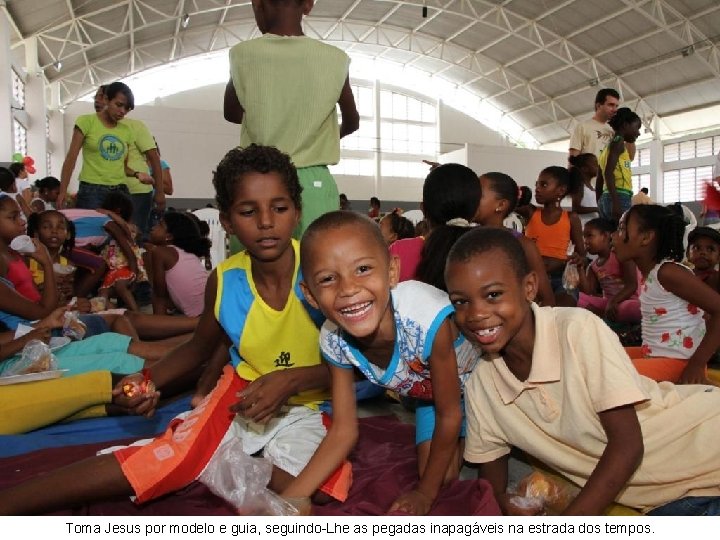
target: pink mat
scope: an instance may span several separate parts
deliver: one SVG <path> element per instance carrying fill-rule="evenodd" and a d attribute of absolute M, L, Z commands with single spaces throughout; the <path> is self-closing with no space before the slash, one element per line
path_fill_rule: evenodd
<path fill-rule="evenodd" d="M 414 426 L 401 423 L 394 417 L 385 416 L 360 419 L 360 440 L 351 457 L 354 473 L 354 481 L 348 500 L 344 503 L 333 503 L 312 508 L 315 515 L 382 515 L 397 496 L 417 483 L 417 467 L 414 444 Z M 176 493 L 137 507 L 127 499 L 98 503 L 64 511 L 58 514 L 91 515 L 232 515 L 234 510 L 199 483 L 195 482 L 186 488 Z M 0 488 L 10 486 L 38 474 L 92 455 L 99 449 L 110 446 L 107 442 L 42 450 L 14 457 L 0 459 Z M 456 482 L 444 488 L 431 512 L 432 515 L 501 515 L 489 485 L 484 481 L 466 480 Z M 116 441 L 121 444 L 128 441 Z"/>

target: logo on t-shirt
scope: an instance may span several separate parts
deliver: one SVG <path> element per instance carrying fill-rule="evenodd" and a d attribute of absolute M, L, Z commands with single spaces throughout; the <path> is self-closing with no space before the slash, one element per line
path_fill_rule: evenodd
<path fill-rule="evenodd" d="M 274 363 L 276 367 L 288 368 L 293 366 L 295 364 L 290 362 L 291 357 L 289 352 L 282 351 Z"/>
<path fill-rule="evenodd" d="M 115 161 L 124 157 L 125 153 L 125 143 L 114 135 L 103 135 L 98 144 L 99 152 L 104 159 L 110 161 Z"/>

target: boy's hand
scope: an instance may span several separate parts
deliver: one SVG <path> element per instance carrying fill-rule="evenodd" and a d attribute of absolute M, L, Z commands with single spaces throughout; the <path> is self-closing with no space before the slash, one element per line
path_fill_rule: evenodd
<path fill-rule="evenodd" d="M 43 327 L 39 328 L 36 328 L 28 333 L 29 339 L 34 339 L 39 340 L 47 344 L 48 344 L 51 337 L 51 329 L 48 327 Z"/>
<path fill-rule="evenodd" d="M 135 373 L 127 376 L 120 380 L 115 386 L 112 391 L 112 403 L 124 409 L 128 414 L 142 416 L 149 418 L 153 416 L 159 402 L 161 392 L 157 391 L 145 394 L 139 394 L 129 398 L 124 392 L 123 387 L 128 384 L 134 383 L 139 384 L 144 381 L 143 375 L 139 373 Z"/>
<path fill-rule="evenodd" d="M 69 309 L 66 305 L 61 307 L 57 308 L 49 315 L 41 320 L 36 326 L 36 328 L 41 329 L 45 328 L 49 329 L 62 328 L 64 324 L 64 315 Z"/>
<path fill-rule="evenodd" d="M 148 185 L 152 185 L 154 184 L 154 180 L 152 176 L 147 173 L 140 171 L 139 170 L 136 174 L 136 178 L 142 183 Z"/>
<path fill-rule="evenodd" d="M 389 509 L 388 513 L 400 512 L 412 515 L 427 515 L 433 504 L 433 499 L 418 490 L 412 490 L 399 496 Z"/>
<path fill-rule="evenodd" d="M 256 423 L 264 424 L 273 418 L 281 407 L 285 405 L 290 397 L 295 394 L 292 378 L 291 370 L 283 370 L 268 373 L 251 382 L 244 390 L 238 393 L 239 402 L 229 408 L 232 412 L 239 414 Z"/>

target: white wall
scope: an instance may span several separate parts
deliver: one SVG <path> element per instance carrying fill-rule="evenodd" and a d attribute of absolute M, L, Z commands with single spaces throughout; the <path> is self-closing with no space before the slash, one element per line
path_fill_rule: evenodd
<path fill-rule="evenodd" d="M 495 131 L 444 102 L 440 101 L 439 106 L 440 113 L 439 117 L 440 153 L 442 154 L 456 150 L 466 144 L 514 147 L 502 134 Z"/>
<path fill-rule="evenodd" d="M 567 152 L 526 149 L 512 147 L 485 146 L 468 144 L 466 147 L 441 156 L 442 163 L 455 162 L 465 164 L 479 174 L 493 171 L 502 172 L 511 176 L 519 185 L 534 188 L 539 172 L 546 167 L 555 165 L 567 167 Z"/>

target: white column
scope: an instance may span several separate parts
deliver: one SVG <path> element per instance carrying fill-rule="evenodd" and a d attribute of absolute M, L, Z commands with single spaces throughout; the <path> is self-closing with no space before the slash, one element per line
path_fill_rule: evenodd
<path fill-rule="evenodd" d="M 47 112 L 45 96 L 45 82 L 42 73 L 28 74 L 25 85 L 26 105 L 26 110 L 28 115 L 27 136 L 28 148 L 27 152 L 35 161 L 36 174 L 35 178 L 41 178 L 47 175 L 46 166 L 47 139 L 46 128 L 46 116 Z"/>
<path fill-rule="evenodd" d="M 10 25 L 2 9 L 0 10 L 0 161 L 9 162 L 12 158 L 13 148 L 12 125 L 12 114 L 11 110 L 12 96 L 11 69 L 12 69 L 10 43 Z M 0 8 L 5 6 L 5 0 L 0 0 Z"/>
<path fill-rule="evenodd" d="M 47 174 L 60 178 L 62 166 L 65 156 L 66 151 L 64 125 L 64 113 L 60 110 L 54 110 L 49 113 L 50 125 L 50 140 L 48 148 L 52 153 L 51 165 L 51 169 Z"/>
<path fill-rule="evenodd" d="M 653 138 L 649 144 L 650 154 L 650 194 L 653 200 L 660 204 L 664 199 L 664 189 L 663 172 L 664 152 L 662 140 L 660 138 L 660 126 L 659 119 L 656 115 L 653 125 Z"/>

